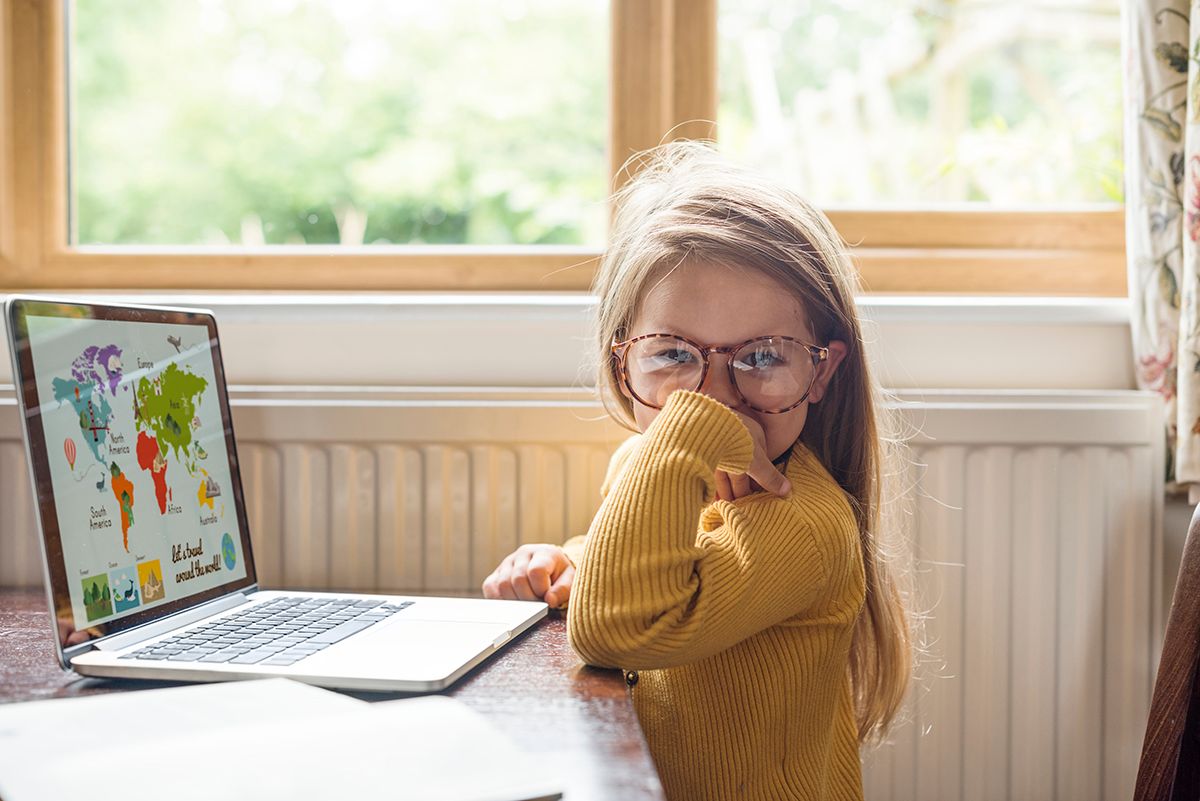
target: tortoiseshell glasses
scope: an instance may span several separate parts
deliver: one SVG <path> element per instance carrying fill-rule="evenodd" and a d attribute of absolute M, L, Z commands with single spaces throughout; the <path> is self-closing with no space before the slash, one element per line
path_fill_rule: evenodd
<path fill-rule="evenodd" d="M 613 343 L 612 348 L 618 378 L 634 398 L 649 407 L 661 409 L 672 391 L 677 389 L 698 390 L 703 386 L 710 366 L 709 356 L 713 353 L 728 354 L 727 369 L 731 385 L 746 405 L 762 413 L 782 413 L 797 407 L 807 399 L 818 374 L 818 365 L 829 357 L 828 348 L 809 344 L 788 336 L 761 336 L 733 346 L 705 347 L 680 336 L 662 333 L 652 333 Z"/>

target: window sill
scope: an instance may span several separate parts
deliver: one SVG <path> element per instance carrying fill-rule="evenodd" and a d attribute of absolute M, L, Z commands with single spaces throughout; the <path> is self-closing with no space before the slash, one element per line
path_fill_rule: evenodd
<path fill-rule="evenodd" d="M 96 292 L 54 292 L 56 298 L 208 307 L 217 316 L 230 383 L 242 385 L 556 387 L 589 385 L 591 297 L 584 293 L 418 293 Z M 1128 389 L 1134 386 L 1128 300 L 1101 298 L 871 296 L 858 301 L 877 375 L 891 388 L 1010 389 Z M 7 357 L 0 365 L 0 382 L 12 381 Z M 447 355 L 454 355 L 458 364 L 447 365 Z"/>

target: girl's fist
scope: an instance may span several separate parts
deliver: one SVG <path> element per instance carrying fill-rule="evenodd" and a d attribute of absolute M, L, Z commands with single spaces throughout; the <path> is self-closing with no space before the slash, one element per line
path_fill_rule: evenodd
<path fill-rule="evenodd" d="M 514 600 L 544 600 L 551 608 L 564 606 L 569 596 L 575 569 L 562 547 L 550 544 L 525 544 L 507 556 L 482 584 L 482 590 L 485 598 Z"/>

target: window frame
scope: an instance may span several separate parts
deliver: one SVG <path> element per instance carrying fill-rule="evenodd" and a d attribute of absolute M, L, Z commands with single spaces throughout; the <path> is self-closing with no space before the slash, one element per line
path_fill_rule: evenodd
<path fill-rule="evenodd" d="M 550 246 L 273 246 L 262 248 L 71 246 L 68 239 L 68 156 L 64 46 L 65 3 L 58 0 L 0 0 L 0 288 L 206 289 L 211 290 L 396 290 L 585 291 L 590 285 L 601 252 L 597 248 Z M 866 291 L 873 293 L 921 293 L 1125 296 L 1126 280 L 1123 209 L 1112 208 L 1000 209 L 828 210 L 829 217 L 850 245 Z M 627 178 L 620 168 L 634 152 L 660 143 L 666 136 L 713 137 L 717 112 L 717 0 L 611 0 L 608 167 L 616 185 Z"/>

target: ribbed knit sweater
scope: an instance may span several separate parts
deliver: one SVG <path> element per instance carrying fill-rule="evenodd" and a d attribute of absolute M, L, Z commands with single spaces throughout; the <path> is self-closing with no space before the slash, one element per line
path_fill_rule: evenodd
<path fill-rule="evenodd" d="M 714 500 L 714 471 L 746 472 L 754 443 L 742 421 L 725 406 L 700 393 L 676 391 L 645 433 L 630 440 L 614 454 L 605 483 L 607 493 L 585 539 L 577 538 L 564 546 L 577 567 L 567 615 L 572 648 L 589 664 L 637 671 L 633 702 L 665 790 L 671 801 L 714 799 L 862 799 L 861 773 L 848 663 L 852 631 L 864 600 L 865 585 L 856 520 L 845 494 L 812 453 L 797 443 L 785 469 L 792 491 L 785 499 L 761 491 L 730 502 Z"/>

